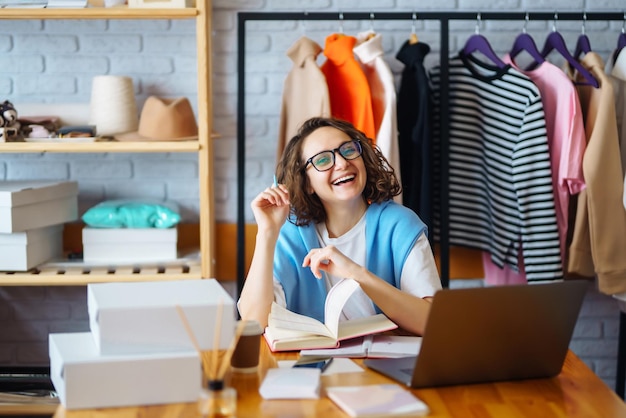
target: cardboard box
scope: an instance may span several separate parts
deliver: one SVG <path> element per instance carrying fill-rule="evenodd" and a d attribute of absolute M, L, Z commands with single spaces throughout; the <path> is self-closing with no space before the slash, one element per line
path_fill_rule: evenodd
<path fill-rule="evenodd" d="M 219 303 L 222 304 L 219 344 L 219 349 L 227 349 L 234 337 L 236 322 L 235 304 L 232 298 L 215 279 L 194 279 L 169 281 L 88 284 L 87 288 L 88 294 L 88 308 L 90 328 L 99 352 L 106 354 L 115 354 L 185 350 L 193 350 L 194 346 L 186 330 L 176 307 L 180 306 L 192 329 L 199 346 L 204 350 L 213 349 Z"/>
<path fill-rule="evenodd" d="M 26 271 L 43 263 L 52 259 L 61 257 L 63 248 L 63 225 L 54 225 L 52 226 L 34 229 L 23 232 L 5 233 L 0 233 L 0 271 Z"/>
<path fill-rule="evenodd" d="M 78 219 L 78 183 L 73 181 L 0 181 L 0 233 L 22 232 L 28 230 L 74 221 Z"/>
<path fill-rule="evenodd" d="M 201 361 L 196 351 L 183 351 L 168 353 L 138 354 L 132 355 L 99 355 L 90 333 L 62 333 L 49 335 L 49 352 L 51 368 L 51 379 L 63 406 L 68 409 L 99 408 L 189 402 L 196 402 L 202 385 Z"/>
<path fill-rule="evenodd" d="M 82 232 L 83 248 L 83 258 L 86 263 L 104 264 L 119 263 L 132 264 L 147 262 L 163 262 L 177 260 L 177 228 L 169 228 L 165 229 L 155 228 L 97 228 L 85 227 Z"/>

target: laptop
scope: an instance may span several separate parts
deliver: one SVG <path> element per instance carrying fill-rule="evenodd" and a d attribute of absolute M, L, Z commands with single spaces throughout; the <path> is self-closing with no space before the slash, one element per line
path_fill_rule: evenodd
<path fill-rule="evenodd" d="M 50 376 L 50 367 L 46 366 L 0 366 L 0 392 L 17 392 L 40 391 L 52 391 L 54 388 Z"/>
<path fill-rule="evenodd" d="M 536 284 L 454 289 L 444 289 L 437 292 L 434 297 L 418 356 L 363 360 L 367 367 L 414 388 L 418 388 L 552 377 L 560 373 L 589 282 L 582 280 Z"/>

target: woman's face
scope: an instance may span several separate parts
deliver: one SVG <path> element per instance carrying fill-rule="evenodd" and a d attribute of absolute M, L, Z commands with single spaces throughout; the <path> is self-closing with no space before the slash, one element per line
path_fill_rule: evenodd
<path fill-rule="evenodd" d="M 324 171 L 319 171 L 309 162 L 305 168 L 309 181 L 310 186 L 309 193 L 316 193 L 324 205 L 362 199 L 362 194 L 366 184 L 366 171 L 363 159 L 360 155 L 360 144 L 349 144 L 352 138 L 342 131 L 332 127 L 321 127 L 310 134 L 304 141 L 302 147 L 302 160 L 306 161 L 317 155 L 314 159 L 320 168 L 327 168 L 329 164 L 333 166 Z M 320 156 L 320 152 L 334 150 L 334 165 L 332 165 L 332 154 L 328 153 Z M 342 146 L 341 152 L 336 149 Z"/>

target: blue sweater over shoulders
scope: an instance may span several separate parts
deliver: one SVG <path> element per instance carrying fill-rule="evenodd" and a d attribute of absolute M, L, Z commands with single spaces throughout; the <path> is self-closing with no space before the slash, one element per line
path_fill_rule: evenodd
<path fill-rule="evenodd" d="M 392 285 L 399 289 L 402 270 L 407 257 L 419 236 L 426 231 L 426 226 L 412 210 L 390 200 L 379 204 L 372 204 L 367 208 L 365 229 L 367 269 Z M 300 227 L 286 221 L 282 228 L 277 242 L 274 260 L 274 275 L 281 284 L 285 293 L 287 309 L 319 320 L 324 322 L 324 304 L 327 293 L 324 280 L 315 278 L 309 267 L 302 267 L 302 262 L 309 250 L 320 247 L 314 223 Z M 377 306 L 376 311 L 381 312 Z"/>

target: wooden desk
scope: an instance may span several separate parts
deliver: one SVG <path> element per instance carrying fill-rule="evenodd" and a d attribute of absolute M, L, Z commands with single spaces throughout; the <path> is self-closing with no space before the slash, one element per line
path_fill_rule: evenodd
<path fill-rule="evenodd" d="M 601 418 L 626 417 L 626 404 L 587 367 L 574 353 L 569 351 L 561 374 L 554 378 L 412 390 L 418 397 L 427 403 L 431 410 L 429 417 L 479 417 L 483 418 L 530 417 L 568 417 Z M 292 353 L 271 354 L 263 341 L 259 372 L 250 375 L 232 374 L 230 384 L 237 389 L 239 401 L 237 414 L 238 418 L 257 417 L 347 417 L 328 398 L 323 397 L 318 400 L 263 400 L 258 393 L 258 387 L 267 368 L 276 367 L 278 360 L 294 359 L 296 355 Z M 89 410 L 66 410 L 59 406 L 53 418 L 143 418 L 198 417 L 196 405 L 191 403 L 167 405 Z M 370 384 L 392 382 L 388 378 L 367 369 L 362 373 L 336 374 L 322 377 L 323 386 Z"/>

